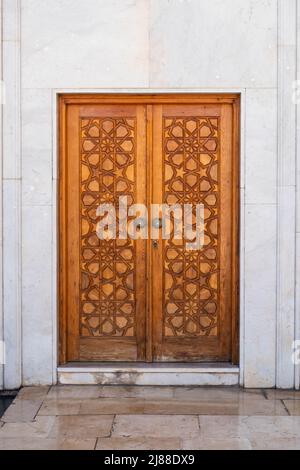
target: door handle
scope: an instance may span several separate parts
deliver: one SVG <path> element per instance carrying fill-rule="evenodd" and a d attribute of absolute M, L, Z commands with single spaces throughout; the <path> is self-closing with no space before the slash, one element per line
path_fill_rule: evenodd
<path fill-rule="evenodd" d="M 134 221 L 134 226 L 135 224 L 136 229 L 140 230 L 146 227 L 147 223 L 145 219 L 141 218 L 139 218 Z"/>
<path fill-rule="evenodd" d="M 157 229 L 158 229 L 162 228 L 163 224 L 162 218 L 155 218 L 154 220 L 153 218 L 152 225 L 153 227 Z"/>
<path fill-rule="evenodd" d="M 153 240 L 152 243 L 153 248 L 157 249 L 158 247 L 158 241 L 157 240 Z"/>

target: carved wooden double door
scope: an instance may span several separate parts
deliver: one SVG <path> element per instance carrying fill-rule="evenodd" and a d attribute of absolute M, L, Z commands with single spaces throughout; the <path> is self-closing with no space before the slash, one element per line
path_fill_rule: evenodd
<path fill-rule="evenodd" d="M 80 361 L 233 361 L 237 360 L 238 200 L 238 137 L 239 101 L 236 95 L 194 95 L 61 95 L 60 100 L 60 221 L 60 270 L 59 289 L 60 311 L 60 363 Z M 149 210 L 149 228 L 152 224 L 150 204 L 202 204 L 204 212 L 204 245 L 199 249 L 187 250 L 185 238 L 177 239 L 171 229 L 169 238 L 164 240 L 159 230 L 157 239 L 133 239 L 128 237 L 100 239 L 97 232 L 99 204 L 114 204 L 117 213 L 120 196 L 126 196 L 128 204 L 144 204 Z"/>

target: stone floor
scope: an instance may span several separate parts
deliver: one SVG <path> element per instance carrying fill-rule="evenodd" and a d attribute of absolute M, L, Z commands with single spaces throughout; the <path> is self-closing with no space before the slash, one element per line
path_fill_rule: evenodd
<path fill-rule="evenodd" d="M 246 390 L 233 387 L 224 388 L 208 387 L 151 387 L 117 386 L 55 386 L 53 387 L 33 387 L 23 388 L 0 420 L 0 449 L 58 449 L 133 450 L 144 449 L 148 450 L 213 449 L 300 449 L 300 391 Z"/>

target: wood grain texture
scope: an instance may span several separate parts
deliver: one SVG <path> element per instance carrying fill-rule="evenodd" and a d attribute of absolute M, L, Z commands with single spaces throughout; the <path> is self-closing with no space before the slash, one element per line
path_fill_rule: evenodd
<path fill-rule="evenodd" d="M 60 171 L 59 200 L 59 258 L 60 362 L 77 361 L 238 361 L 239 183 L 239 97 L 233 94 L 219 95 L 180 94 L 176 95 L 68 95 L 59 98 Z M 130 203 L 203 203 L 205 211 L 205 244 L 201 250 L 186 251 L 185 240 L 174 240 L 174 232 L 169 240 L 163 240 L 160 229 L 155 245 L 152 240 L 98 240 L 96 233 L 98 219 L 95 211 L 101 202 L 117 203 L 119 195 L 127 195 Z"/>
<path fill-rule="evenodd" d="M 146 278 L 146 240 L 121 239 L 117 236 L 116 240 L 100 239 L 97 235 L 97 224 L 101 220 L 96 213 L 100 204 L 112 204 L 118 208 L 119 196 L 127 196 L 128 204 L 146 203 L 145 195 L 146 175 L 146 110 L 144 105 L 124 105 L 82 106 L 68 105 L 66 111 L 67 133 L 62 180 L 63 200 L 61 218 L 66 213 L 66 225 L 64 229 L 62 248 L 65 250 L 62 287 L 66 281 L 65 292 L 60 294 L 65 297 L 65 324 L 67 335 L 65 361 L 105 360 L 145 360 L 146 298 L 145 290 Z"/>

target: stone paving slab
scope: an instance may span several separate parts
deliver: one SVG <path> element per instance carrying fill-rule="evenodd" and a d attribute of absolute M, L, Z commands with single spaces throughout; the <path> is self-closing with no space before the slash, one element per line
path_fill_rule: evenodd
<path fill-rule="evenodd" d="M 300 449 L 300 408 L 299 392 L 280 390 L 241 389 L 237 387 L 150 387 L 128 386 L 59 386 L 49 387 L 27 387 L 22 389 L 0 421 L 0 449 L 60 449 L 131 450 L 230 449 Z"/>

